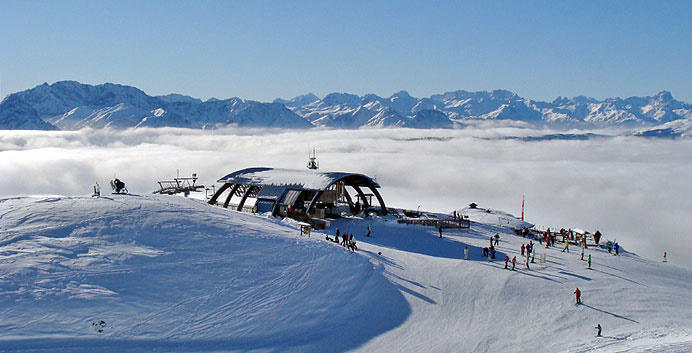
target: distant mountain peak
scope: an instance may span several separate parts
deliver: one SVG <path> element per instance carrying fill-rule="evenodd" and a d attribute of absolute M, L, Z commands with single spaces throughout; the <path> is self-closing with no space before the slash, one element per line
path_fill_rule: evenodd
<path fill-rule="evenodd" d="M 393 126 L 424 128 L 443 128 L 463 125 L 465 120 L 484 119 L 517 121 L 535 126 L 548 126 L 554 128 L 633 127 L 649 127 L 692 117 L 692 105 L 674 99 L 670 92 L 662 91 L 653 96 L 598 99 L 581 96 L 570 98 L 560 96 L 551 102 L 533 101 L 508 90 L 477 91 L 457 90 L 422 98 L 413 97 L 404 89 L 386 98 L 373 94 L 358 95 L 342 92 L 329 93 L 321 99 L 312 92 L 287 100 L 277 98 L 272 104 L 235 97 L 222 100 L 211 98 L 206 101 L 176 93 L 153 97 L 135 87 L 111 83 L 96 85 L 83 84 L 76 81 L 59 81 L 52 84 L 44 83 L 31 89 L 9 95 L 0 102 L 0 129 L 53 129 L 57 126 L 62 129 L 97 128 L 161 127 L 165 126 L 195 128 L 229 125 L 261 127 L 300 128 L 315 126 L 346 128 Z"/>

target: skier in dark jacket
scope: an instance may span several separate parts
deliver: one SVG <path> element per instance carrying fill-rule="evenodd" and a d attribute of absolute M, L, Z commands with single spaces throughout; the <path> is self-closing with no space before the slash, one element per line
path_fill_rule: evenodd
<path fill-rule="evenodd" d="M 601 337 L 602 328 L 600 324 L 600 323 L 595 327 L 597 330 L 597 337 Z"/>
<path fill-rule="evenodd" d="M 442 228 L 440 225 L 438 228 L 439 234 L 439 238 L 442 238 Z"/>
<path fill-rule="evenodd" d="M 615 255 L 619 255 L 619 244 L 616 242 L 614 245 L 614 247 Z"/>

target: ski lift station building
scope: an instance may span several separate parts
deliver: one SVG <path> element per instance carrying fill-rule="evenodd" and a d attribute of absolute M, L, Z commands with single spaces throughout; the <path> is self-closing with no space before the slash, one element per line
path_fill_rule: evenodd
<path fill-rule="evenodd" d="M 339 172 L 319 172 L 312 170 L 298 170 L 257 167 L 240 170 L 227 175 L 218 180 L 222 185 L 214 194 L 208 202 L 213 205 L 219 205 L 225 208 L 232 207 L 239 211 L 249 211 L 261 213 L 271 212 L 275 216 L 287 217 L 304 220 L 335 218 L 341 216 L 344 212 L 354 214 L 364 210 L 373 211 L 383 215 L 387 215 L 387 208 L 378 190 L 379 184 L 373 179 L 362 174 Z M 373 195 L 379 205 L 373 205 Z"/>

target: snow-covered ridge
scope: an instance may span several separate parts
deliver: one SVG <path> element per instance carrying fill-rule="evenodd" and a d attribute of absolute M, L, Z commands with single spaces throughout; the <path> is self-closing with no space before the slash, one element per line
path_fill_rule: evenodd
<path fill-rule="evenodd" d="M 8 96 L 0 105 L 0 129 L 78 129 L 84 127 L 100 128 L 163 127 L 209 128 L 227 125 L 288 128 L 308 128 L 314 126 L 341 128 L 379 127 L 448 128 L 479 120 L 514 121 L 554 128 L 649 127 L 692 117 L 692 105 L 674 99 L 669 92 L 663 91 L 653 96 L 605 99 L 601 101 L 581 96 L 570 99 L 559 97 L 552 102 L 533 101 L 506 90 L 471 92 L 462 90 L 436 94 L 426 98 L 413 97 L 403 90 L 385 98 L 372 94 L 360 96 L 347 93 L 331 93 L 322 98 L 310 93 L 290 99 L 276 99 L 272 104 L 233 98 L 223 100 L 211 99 L 204 102 L 199 99 L 178 94 L 153 97 L 133 87 L 108 83 L 94 86 L 71 81 L 62 81 L 50 85 L 46 84 Z"/>

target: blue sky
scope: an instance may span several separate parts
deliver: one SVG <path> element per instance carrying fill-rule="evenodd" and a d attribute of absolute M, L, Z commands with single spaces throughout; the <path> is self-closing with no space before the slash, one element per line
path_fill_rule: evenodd
<path fill-rule="evenodd" d="M 692 1 L 417 1 L 131 1 L 0 1 L 0 92 L 2 96 L 47 82 L 71 80 L 94 84 L 109 82 L 133 85 L 153 95 L 175 92 L 202 98 L 226 98 L 235 96 L 265 101 L 311 92 L 321 96 L 331 92 L 373 93 L 387 97 L 402 88 L 419 97 L 456 89 L 473 90 L 509 89 L 531 99 L 551 100 L 559 96 L 588 95 L 596 98 L 654 94 L 663 89 L 671 91 L 675 97 L 692 103 Z"/>

